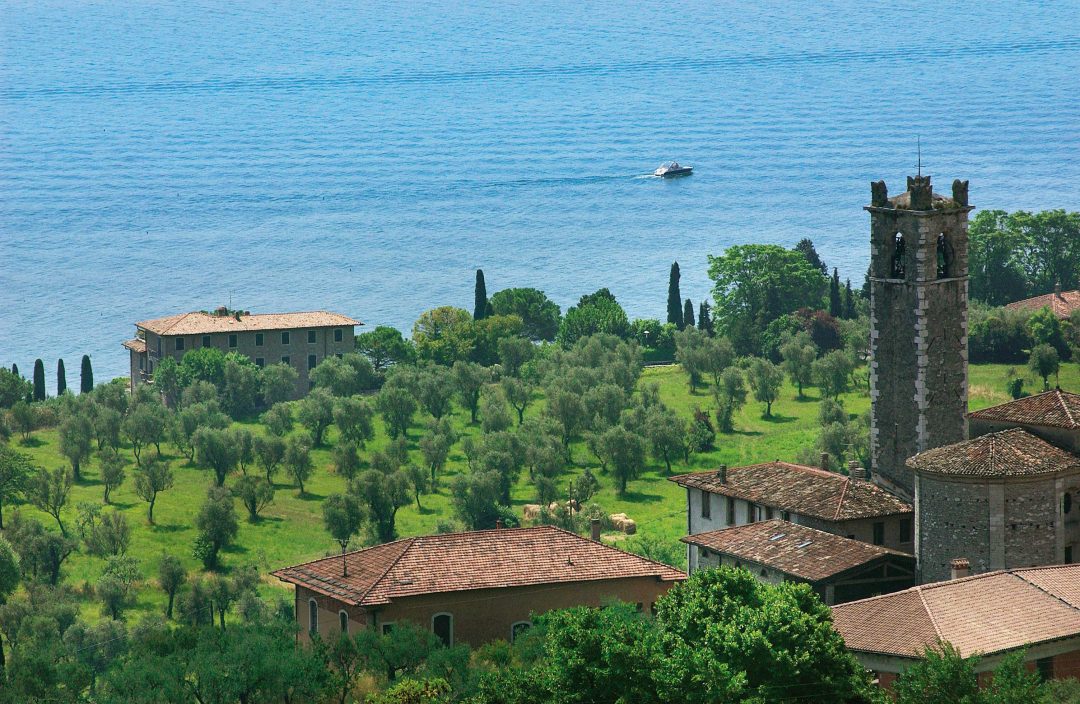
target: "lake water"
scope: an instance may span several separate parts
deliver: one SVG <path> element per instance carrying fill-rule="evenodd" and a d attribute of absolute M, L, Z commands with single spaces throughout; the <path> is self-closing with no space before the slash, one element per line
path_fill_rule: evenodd
<path fill-rule="evenodd" d="M 421 310 L 445 303 L 471 308 L 474 268 L 484 268 L 489 292 L 514 285 L 540 287 L 565 308 L 582 294 L 608 285 L 633 317 L 663 317 L 669 264 L 677 258 L 683 270 L 683 295 L 698 301 L 709 293 L 706 256 L 734 243 L 814 241 L 826 262 L 859 285 L 867 263 L 869 181 L 884 177 L 895 193 L 914 166 L 919 135 L 925 165 L 945 193 L 953 177 L 970 178 L 972 202 L 985 209 L 1080 209 L 1080 5 L 1068 2 L 776 2 L 351 2 L 72 2 L 3 0 L 0 6 L 0 361 L 29 373 L 35 356 L 45 358 L 51 389 L 56 357 L 64 357 L 74 386 L 81 354 L 91 353 L 98 379 L 127 373 L 127 352 L 120 347 L 136 320 L 225 304 L 261 312 L 325 308 L 408 331 Z M 669 181 L 642 176 L 672 157 L 695 165 L 693 177 Z"/>

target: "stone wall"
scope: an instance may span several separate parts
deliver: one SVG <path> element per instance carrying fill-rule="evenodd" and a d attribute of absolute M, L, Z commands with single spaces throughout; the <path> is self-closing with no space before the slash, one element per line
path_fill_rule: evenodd
<path fill-rule="evenodd" d="M 989 484 L 985 482 L 952 482 L 929 476 L 919 476 L 916 498 L 916 554 L 923 583 L 950 579 L 950 560 L 963 556 L 968 559 L 974 574 L 1004 567 L 991 560 L 990 535 L 990 498 Z"/>

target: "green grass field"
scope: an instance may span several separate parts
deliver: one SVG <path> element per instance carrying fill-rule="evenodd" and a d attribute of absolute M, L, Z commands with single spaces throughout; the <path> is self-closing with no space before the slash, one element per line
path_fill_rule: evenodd
<path fill-rule="evenodd" d="M 278 483 L 274 500 L 257 523 L 246 522 L 244 508 L 236 504 L 242 522 L 236 543 L 222 554 L 225 569 L 254 564 L 264 575 L 275 568 L 332 554 L 337 548 L 322 528 L 321 498 L 345 489 L 345 480 L 333 473 L 329 449 L 336 440 L 335 429 L 329 429 L 324 447 L 314 450 L 316 469 L 303 498 L 291 485 Z M 112 506 L 125 513 L 133 532 L 129 553 L 138 559 L 146 581 L 133 612 L 162 610 L 165 598 L 152 582 L 161 554 L 174 553 L 193 571 L 201 567 L 190 551 L 197 532 L 192 524 L 213 477 L 211 471 L 190 465 L 170 445 L 162 444 L 163 455 L 173 463 L 175 486 L 158 496 L 153 527 L 146 522 L 146 504 L 134 494 L 132 477 L 133 459 L 123 486 L 112 494 Z M 674 473 L 708 469 L 722 463 L 737 465 L 776 459 L 794 460 L 800 450 L 813 445 L 818 431 L 817 417 L 819 396 L 816 389 L 807 389 L 805 399 L 797 399 L 794 387 L 786 385 L 768 420 L 762 418 L 763 405 L 752 400 L 737 414 L 734 434 L 718 434 L 715 451 L 693 456 L 689 465 L 673 464 Z M 595 499 L 608 513 L 624 512 L 637 521 L 640 534 L 674 542 L 685 533 L 684 490 L 669 481 L 663 464 L 651 460 L 647 471 L 630 485 L 626 497 L 616 497 L 613 480 L 599 473 L 592 456 L 580 441 L 573 448 L 575 466 L 564 475 L 561 484 L 590 466 L 601 480 L 602 490 Z M 397 530 L 402 537 L 434 532 L 438 523 L 452 517 L 448 487 L 453 477 L 467 469 L 458 442 L 436 492 L 421 496 L 422 510 L 413 503 L 397 512 Z M 687 418 L 696 405 L 708 410 L 714 402 L 707 387 L 690 395 L 685 376 L 678 367 L 646 368 L 641 384 L 659 384 L 662 400 Z M 1004 391 L 1005 365 L 979 365 L 970 369 L 970 408 L 974 410 L 1009 400 Z M 84 465 L 82 482 L 73 487 L 63 519 L 71 534 L 74 530 L 77 505 L 81 502 L 101 502 L 103 494 L 95 461 Z M 58 453 L 56 430 L 36 431 L 27 446 L 12 438 L 11 443 L 31 456 L 38 465 L 50 468 L 67 465 Z M 93 584 L 102 571 L 104 560 L 78 552 L 65 563 L 65 581 L 76 587 Z M 864 388 L 841 397 L 848 412 L 856 415 L 869 409 L 869 398 Z M 515 507 L 536 501 L 533 488 L 524 475 L 514 488 Z M 1080 367 L 1070 364 L 1061 372 L 1060 385 L 1067 389 L 1080 389 Z M 456 407 L 452 419 L 462 434 L 479 434 L 479 426 L 468 426 L 468 412 Z M 6 517 L 16 508 L 55 528 L 55 519 L 29 505 L 6 506 Z M 362 456 L 388 443 L 380 420 L 376 421 L 377 436 Z M 265 595 L 288 593 L 273 578 L 265 577 Z M 417 461 L 421 461 L 416 446 L 422 430 L 415 426 L 408 435 Z M 88 619 L 98 618 L 98 605 L 89 601 L 83 611 Z M 529 407 L 529 414 L 538 413 L 543 401 L 539 398 Z M 1024 387 L 1031 392 L 1041 389 L 1041 382 L 1028 382 Z M 252 432 L 265 433 L 261 425 L 250 424 Z"/>

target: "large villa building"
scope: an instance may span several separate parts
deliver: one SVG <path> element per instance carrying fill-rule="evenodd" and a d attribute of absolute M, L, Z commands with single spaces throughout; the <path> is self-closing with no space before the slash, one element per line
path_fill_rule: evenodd
<path fill-rule="evenodd" d="M 529 528 L 497 529 L 408 538 L 275 571 L 273 575 L 295 587 L 295 612 L 303 641 L 317 634 L 325 640 L 366 628 L 386 632 L 404 620 L 430 629 L 447 645 L 463 642 L 475 646 L 497 639 L 511 641 L 531 624 L 532 615 L 555 609 L 586 605 L 599 606 L 615 600 L 638 605 L 639 610 L 651 610 L 655 601 L 673 585 L 687 578 L 682 571 L 548 525 Z"/>
<path fill-rule="evenodd" d="M 131 388 L 151 380 L 156 365 L 167 356 L 179 362 L 187 351 L 211 346 L 227 353 L 236 352 L 248 357 L 258 366 L 279 363 L 289 364 L 299 373 L 294 398 L 304 396 L 310 388 L 308 372 L 325 358 L 353 352 L 355 345 L 355 327 L 363 324 L 345 315 L 326 311 L 262 314 L 252 314 L 219 309 L 213 313 L 191 312 L 136 323 L 136 337 L 123 343 L 130 353 L 130 372 Z"/>

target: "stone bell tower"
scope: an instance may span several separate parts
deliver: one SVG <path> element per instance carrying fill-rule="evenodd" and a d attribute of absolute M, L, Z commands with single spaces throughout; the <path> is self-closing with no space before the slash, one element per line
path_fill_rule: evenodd
<path fill-rule="evenodd" d="M 968 181 L 954 180 L 951 198 L 933 193 L 930 175 L 907 178 L 907 191 L 889 199 L 884 181 L 872 183 L 872 203 L 865 208 L 871 215 L 871 450 L 873 477 L 880 485 L 912 500 L 914 477 L 904 462 L 918 452 L 966 439 L 967 375 L 968 245 Z"/>

